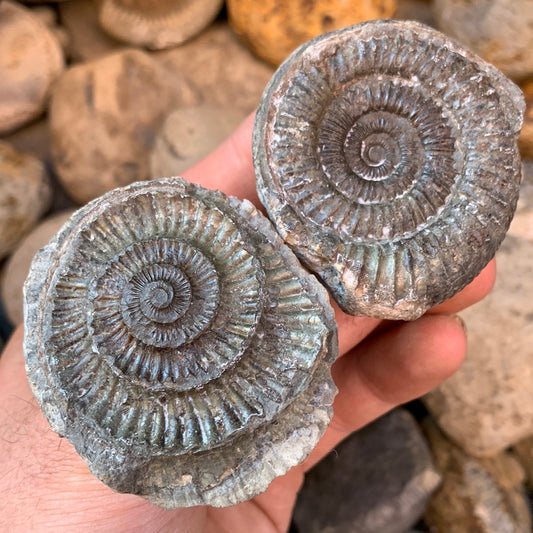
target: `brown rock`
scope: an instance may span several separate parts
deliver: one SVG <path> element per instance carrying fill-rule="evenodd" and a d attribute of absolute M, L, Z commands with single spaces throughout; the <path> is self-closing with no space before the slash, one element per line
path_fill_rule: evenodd
<path fill-rule="evenodd" d="M 481 302 L 461 313 L 466 322 L 468 330 L 468 355 L 461 369 L 443 384 L 424 398 L 426 405 L 435 417 L 442 429 L 472 455 L 479 456 L 493 455 L 508 446 L 533 433 L 533 360 L 531 353 L 533 336 L 533 242 L 510 234 L 504 241 L 497 255 L 499 273 L 495 287 L 491 294 Z"/>
<path fill-rule="evenodd" d="M 526 110 L 524 114 L 524 121 L 518 142 L 521 154 L 526 158 L 533 158 L 533 80 L 523 84 L 521 87 L 523 91 L 526 103 Z"/>
<path fill-rule="evenodd" d="M 530 51 L 533 47 L 533 0 L 434 0 L 435 17 L 439 29 L 450 36 L 457 39 L 485 59 L 495 65 L 508 76 L 516 80 L 525 78 L 533 73 L 533 55 Z"/>
<path fill-rule="evenodd" d="M 22 288 L 29 271 L 30 264 L 36 252 L 48 242 L 72 214 L 75 210 L 68 210 L 53 214 L 44 220 L 22 239 L 13 253 L 8 260 L 2 274 L 0 289 L 2 300 L 6 314 L 12 325 L 17 326 L 23 322 L 23 299 Z"/>
<path fill-rule="evenodd" d="M 2 136 L 1 140 L 11 144 L 16 150 L 30 153 L 47 165 L 51 163 L 50 138 L 48 124 L 46 118 L 33 122 L 8 135 Z"/>
<path fill-rule="evenodd" d="M 489 459 L 474 459 L 444 437 L 434 424 L 429 423 L 426 427 L 437 468 L 443 475 L 443 484 L 430 500 L 424 519 L 432 532 L 439 533 L 531 533 L 531 516 L 522 485 L 524 478 L 524 472 L 514 457 L 506 452 Z"/>
<path fill-rule="evenodd" d="M 440 483 L 440 476 L 435 470 L 428 446 L 415 420 L 406 410 L 397 409 L 347 438 L 307 474 L 295 507 L 294 521 L 302 533 L 403 533 L 418 520 L 424 510 L 430 496 Z"/>
<path fill-rule="evenodd" d="M 71 197 L 79 203 L 84 203 L 114 188 L 149 178 L 148 155 L 163 120 L 169 102 L 166 76 L 159 65 L 148 54 L 135 50 L 126 50 L 97 60 L 73 67 L 60 78 L 54 88 L 50 108 L 50 119 L 52 152 L 56 171 L 63 185 Z"/>
<path fill-rule="evenodd" d="M 238 108 L 248 113 L 256 108 L 263 90 L 273 73 L 273 69 L 253 56 L 238 40 L 227 24 L 219 23 L 212 26 L 192 41 L 178 47 L 153 54 L 170 73 L 172 95 L 176 92 L 174 79 L 178 76 L 178 89 L 177 99 L 185 100 L 188 94 L 179 83 L 184 78 L 189 82 L 196 97 L 194 102 L 190 97 L 186 105 L 204 104 L 223 108 L 227 107 Z M 174 95 L 173 105 L 178 108 Z"/>
<path fill-rule="evenodd" d="M 70 57 L 75 61 L 90 61 L 111 53 L 124 46 L 123 44 L 114 39 L 101 29 L 98 20 L 98 12 L 96 3 L 92 0 L 69 0 L 58 5 L 60 20 L 68 35 L 68 48 Z"/>
<path fill-rule="evenodd" d="M 54 9 L 49 5 L 37 5 L 30 8 L 31 14 L 37 18 L 44 25 L 49 28 L 53 28 L 57 23 L 57 15 Z"/>
<path fill-rule="evenodd" d="M 162 49 L 177 45 L 182 43 L 198 34 L 214 20 L 223 5 L 223 0 L 170 0 L 102 0 L 99 9 L 99 18 L 101 26 L 112 36 L 133 45 L 143 46 L 153 49 Z"/>
<path fill-rule="evenodd" d="M 52 82 L 58 77 L 64 67 L 61 47 L 51 32 L 30 10 L 15 2 L 4 0 L 0 6 L 0 134 L 16 128 L 39 116 L 45 110 Z"/>
<path fill-rule="evenodd" d="M 397 6 L 394 15 L 395 19 L 414 20 L 421 22 L 430 26 L 435 27 L 436 23 L 434 18 L 431 0 L 397 0 Z"/>
<path fill-rule="evenodd" d="M 218 146 L 236 127 L 245 118 L 245 113 L 239 109 L 219 108 L 207 106 L 197 106 L 199 107 L 180 108 L 168 115 L 157 137 L 150 156 L 150 168 L 152 177 L 177 176 L 200 160 Z"/>
<path fill-rule="evenodd" d="M 513 446 L 513 451 L 524 470 L 526 475 L 526 481 L 530 489 L 533 489 L 533 434 L 520 441 Z"/>
<path fill-rule="evenodd" d="M 52 194 L 51 211 L 55 211 L 74 206 L 74 202 L 69 198 L 54 174 L 52 170 L 52 159 L 50 141 L 50 134 L 47 119 L 43 119 L 33 122 L 0 139 L 8 143 L 19 152 L 27 152 L 33 155 L 43 162 L 51 179 Z"/>
<path fill-rule="evenodd" d="M 48 178 L 43 164 L 36 158 L 29 154 L 18 152 L 6 143 L 0 142 L 0 259 L 6 256 L 16 246 L 19 241 L 34 225 L 49 206 L 51 193 Z"/>
<path fill-rule="evenodd" d="M 252 0 L 227 0 L 228 16 L 233 29 L 249 46 L 256 55 L 277 66 L 299 45 L 308 40 L 323 33 L 368 20 L 380 18 L 388 18 L 394 13 L 396 0 L 351 0 L 340 2 L 332 0 L 295 1 L 289 2 L 282 0 L 264 0 L 260 2 Z"/>

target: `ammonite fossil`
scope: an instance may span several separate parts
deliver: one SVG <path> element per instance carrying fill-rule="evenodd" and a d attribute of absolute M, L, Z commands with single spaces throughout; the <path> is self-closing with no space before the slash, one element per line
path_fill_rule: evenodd
<path fill-rule="evenodd" d="M 259 195 L 281 235 L 306 265 L 321 277 L 341 307 L 348 313 L 396 319 L 414 319 L 427 309 L 449 298 L 471 281 L 494 255 L 512 218 L 518 195 L 521 165 L 516 143 L 524 106 L 521 91 L 496 69 L 435 30 L 414 22 L 374 21 L 323 35 L 298 48 L 280 67 L 265 90 L 256 119 L 253 146 Z"/>
<path fill-rule="evenodd" d="M 99 20 L 101 25 L 109 34 L 118 39 L 133 44 L 143 46 L 153 49 L 161 49 L 177 45 L 196 35 L 213 21 L 223 5 L 223 0 L 103 0 L 100 5 L 99 12 Z"/>
<path fill-rule="evenodd" d="M 25 288 L 25 352 L 30 383 L 54 431 L 69 438 L 95 475 L 117 491 L 135 493 L 165 508 L 206 504 L 217 506 L 236 504 L 266 489 L 271 480 L 306 458 L 329 423 L 335 389 L 328 370 L 337 353 L 336 326 L 326 291 L 301 266 L 267 220 L 249 203 L 192 185 L 177 177 L 136 184 L 112 191 L 79 210 L 46 247 L 36 255 Z"/>

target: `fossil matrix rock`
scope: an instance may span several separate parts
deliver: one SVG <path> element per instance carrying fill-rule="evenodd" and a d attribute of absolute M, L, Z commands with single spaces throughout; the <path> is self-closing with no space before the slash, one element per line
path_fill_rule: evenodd
<path fill-rule="evenodd" d="M 282 64 L 265 90 L 256 118 L 253 146 L 259 196 L 281 235 L 306 265 L 323 279 L 344 312 L 393 319 L 415 319 L 430 307 L 444 301 L 470 282 L 493 256 L 511 221 L 518 195 L 521 165 L 516 143 L 525 104 L 520 90 L 493 67 L 436 31 L 416 22 L 374 21 L 323 35 L 300 47 Z"/>
<path fill-rule="evenodd" d="M 47 246 L 36 255 L 25 288 L 25 355 L 31 385 L 53 429 L 69 439 L 95 475 L 117 491 L 136 493 L 165 508 L 205 504 L 221 506 L 236 504 L 265 490 L 272 479 L 302 461 L 316 444 L 329 422 L 335 389 L 328 370 L 337 353 L 336 327 L 326 291 L 302 268 L 268 222 L 249 202 L 232 199 L 175 178 L 135 184 L 109 193 L 78 211 Z"/>

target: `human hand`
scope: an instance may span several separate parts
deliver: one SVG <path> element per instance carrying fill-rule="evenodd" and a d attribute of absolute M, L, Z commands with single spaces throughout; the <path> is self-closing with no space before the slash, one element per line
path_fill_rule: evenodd
<path fill-rule="evenodd" d="M 348 435 L 397 405 L 406 402 L 431 390 L 458 368 L 465 354 L 466 344 L 464 332 L 460 322 L 450 315 L 476 302 L 488 293 L 494 281 L 495 267 L 492 261 L 474 282 L 450 300 L 438 306 L 414 322 L 398 323 L 346 315 L 334 305 L 338 325 L 340 357 L 331 369 L 339 391 L 334 403 L 334 416 L 328 430 L 307 460 L 273 482 L 266 492 L 247 502 L 227 508 L 198 507 L 165 511 L 136 496 L 115 493 L 95 478 L 67 440 L 58 436 L 50 429 L 35 400 L 26 379 L 22 349 L 22 328 L 16 331 L 0 359 L 0 489 L 0 531 L 10 532 L 47 531 L 108 532 L 164 532 L 196 533 L 245 532 L 269 533 L 287 531 L 293 506 L 305 472 Z M 192 182 L 258 203 L 250 149 L 253 117 L 249 117 L 227 141 L 208 157 L 183 175 Z"/>

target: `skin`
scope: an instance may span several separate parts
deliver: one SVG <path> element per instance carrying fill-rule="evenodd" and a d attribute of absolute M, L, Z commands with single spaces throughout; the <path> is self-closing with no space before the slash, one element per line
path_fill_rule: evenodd
<path fill-rule="evenodd" d="M 348 435 L 395 407 L 427 393 L 456 371 L 465 357 L 466 339 L 462 322 L 453 314 L 483 298 L 491 290 L 495 276 L 495 265 L 492 261 L 471 284 L 450 300 L 436 307 L 414 322 L 399 323 L 349 316 L 335 307 L 339 331 L 340 356 L 331 369 L 339 391 L 334 404 L 334 417 L 326 433 L 306 461 L 272 482 L 267 491 L 250 501 L 228 508 L 198 507 L 165 511 L 136 496 L 115 493 L 91 475 L 86 465 L 68 442 L 51 431 L 31 392 L 25 375 L 21 328 L 16 329 L 0 360 L 0 531 L 8 532 L 129 532 L 232 533 L 249 532 L 251 523 L 255 533 L 283 532 L 288 529 L 295 499 L 306 472 Z M 258 206 L 250 147 L 253 119 L 251 115 L 217 150 L 183 175 L 191 181 L 242 198 L 248 198 Z"/>

